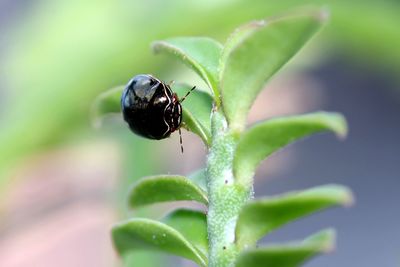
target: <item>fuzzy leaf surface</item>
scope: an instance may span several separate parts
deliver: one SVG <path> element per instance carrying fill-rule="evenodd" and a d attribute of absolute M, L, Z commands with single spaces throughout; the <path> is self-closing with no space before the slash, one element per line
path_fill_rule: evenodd
<path fill-rule="evenodd" d="M 251 184 L 256 169 L 261 161 L 273 153 L 286 145 L 306 136 L 323 131 L 331 131 L 335 133 L 339 136 L 345 136 L 347 132 L 347 125 L 345 119 L 341 114 L 330 112 L 317 112 L 308 114 L 283 117 L 268 120 L 257 124 L 242 134 L 238 143 L 234 158 L 233 169 L 235 179 L 240 183 L 246 185 Z"/>
<path fill-rule="evenodd" d="M 115 225 L 112 230 L 112 236 L 116 250 L 122 255 L 130 252 L 144 250 L 153 250 L 165 252 L 192 260 L 201 266 L 206 266 L 206 257 L 187 240 L 183 235 L 173 228 L 163 223 L 152 220 L 140 218 L 135 218 Z"/>
<path fill-rule="evenodd" d="M 179 232 L 191 243 L 204 255 L 207 255 L 208 248 L 207 229 L 206 216 L 204 212 L 186 209 L 179 209 L 172 212 L 165 217 L 162 221 L 173 228 Z"/>
<path fill-rule="evenodd" d="M 172 175 L 162 175 L 156 176 L 146 177 L 138 181 L 133 187 L 129 195 L 129 203 L 130 207 L 135 208 L 140 206 L 162 202 L 187 200 L 188 201 L 196 201 L 207 205 L 208 202 L 206 193 L 194 183 L 184 176 Z"/>
<path fill-rule="evenodd" d="M 321 253 L 326 253 L 332 250 L 335 245 L 335 234 L 333 230 L 330 229 L 324 230 L 313 235 L 301 242 L 296 242 L 280 245 L 271 245 L 262 248 L 252 249 L 242 252 L 239 256 L 235 266 L 238 267 L 296 267 L 302 265 L 303 263 Z"/>
<path fill-rule="evenodd" d="M 302 191 L 293 192 L 273 197 L 269 197 L 256 200 L 250 202 L 243 207 L 240 213 L 236 227 L 236 241 L 239 247 L 252 246 L 265 235 L 278 228 L 290 222 L 306 216 L 318 211 L 337 205 L 350 205 L 352 202 L 352 193 L 348 188 L 338 185 L 324 185 Z"/>
<path fill-rule="evenodd" d="M 153 42 L 153 50 L 157 53 L 162 53 L 169 54 L 175 57 L 191 68 L 203 79 L 213 92 L 216 100 L 219 101 L 219 94 L 217 86 L 218 70 L 219 59 L 222 49 L 222 45 L 213 39 L 205 37 L 179 37 Z"/>
<path fill-rule="evenodd" d="M 311 10 L 309 11 L 299 12 L 275 18 L 250 23 L 239 28 L 234 32 L 225 45 L 220 62 L 220 87 L 222 98 L 223 107 L 229 123 L 233 129 L 241 131 L 244 127 L 248 112 L 257 95 L 262 89 L 267 81 L 300 50 L 309 39 L 318 31 L 325 21 L 326 13 L 320 10 Z"/>

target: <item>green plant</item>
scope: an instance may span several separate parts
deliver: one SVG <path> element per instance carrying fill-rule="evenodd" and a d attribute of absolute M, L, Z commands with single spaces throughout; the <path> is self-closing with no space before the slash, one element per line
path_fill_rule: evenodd
<path fill-rule="evenodd" d="M 155 52 L 170 54 L 189 66 L 206 82 L 212 94 L 197 90 L 183 104 L 183 126 L 201 137 L 208 150 L 207 167 L 187 177 L 176 175 L 162 175 L 143 178 L 134 185 L 129 195 L 129 205 L 133 208 L 161 202 L 185 200 L 198 201 L 206 206 L 207 213 L 186 209 L 178 209 L 159 221 L 142 218 L 133 218 L 115 225 L 112 232 L 115 247 L 120 254 L 142 249 L 163 251 L 192 260 L 200 266 L 221 267 L 233 266 L 242 267 L 262 266 L 281 267 L 297 266 L 318 253 L 329 251 L 334 245 L 334 232 L 330 229 L 315 234 L 303 241 L 257 248 L 256 244 L 263 236 L 288 223 L 317 211 L 336 205 L 345 205 L 352 202 L 352 194 L 346 187 L 335 185 L 320 186 L 303 191 L 259 199 L 253 199 L 253 177 L 259 163 L 277 150 L 294 141 L 317 132 L 331 131 L 342 137 L 347 131 L 345 119 L 339 114 L 330 112 L 318 112 L 304 115 L 276 118 L 261 122 L 247 129 L 245 124 L 248 111 L 267 80 L 295 55 L 300 48 L 319 30 L 326 20 L 326 12 L 319 10 L 304 10 L 268 20 L 251 22 L 237 29 L 223 46 L 214 40 L 202 37 L 186 38 L 176 38 L 155 42 L 153 48 Z M 94 111 L 95 117 L 112 112 L 118 112 L 121 87 L 105 93 L 97 99 Z M 192 86 L 177 84 L 173 89 L 181 96 Z"/>

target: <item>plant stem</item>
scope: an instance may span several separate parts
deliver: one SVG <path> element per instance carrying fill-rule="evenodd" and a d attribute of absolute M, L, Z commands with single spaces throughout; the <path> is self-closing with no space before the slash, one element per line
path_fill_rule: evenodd
<path fill-rule="evenodd" d="M 233 267 L 234 263 L 239 251 L 235 243 L 235 228 L 238 215 L 241 208 L 250 197 L 251 188 L 245 188 L 241 185 L 236 184 L 233 176 L 232 167 L 233 157 L 237 142 L 234 136 L 230 132 L 226 120 L 221 111 L 214 110 L 212 113 L 212 141 L 210 150 L 207 161 L 207 184 L 209 196 L 209 206 L 207 220 L 209 244 L 209 267 Z"/>

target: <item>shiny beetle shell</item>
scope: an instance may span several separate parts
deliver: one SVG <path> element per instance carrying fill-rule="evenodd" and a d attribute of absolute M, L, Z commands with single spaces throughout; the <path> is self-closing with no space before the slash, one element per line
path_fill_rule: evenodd
<path fill-rule="evenodd" d="M 182 107 L 176 94 L 172 92 L 171 88 L 167 84 L 148 74 L 140 74 L 131 79 L 124 90 L 121 99 L 121 106 L 123 117 L 133 132 L 143 137 L 151 139 L 163 139 L 169 137 L 171 133 L 179 128 L 182 120 Z"/>

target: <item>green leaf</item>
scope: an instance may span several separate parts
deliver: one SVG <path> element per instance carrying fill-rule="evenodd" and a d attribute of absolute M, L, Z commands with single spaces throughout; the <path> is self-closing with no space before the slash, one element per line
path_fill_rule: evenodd
<path fill-rule="evenodd" d="M 253 246 L 260 238 L 272 231 L 290 222 L 318 211 L 337 205 L 350 205 L 352 202 L 352 194 L 348 188 L 338 185 L 325 185 L 303 191 L 293 192 L 278 196 L 265 198 L 253 201 L 245 205 L 240 212 L 236 228 L 236 241 L 239 247 Z"/>
<path fill-rule="evenodd" d="M 116 250 L 122 255 L 131 252 L 141 250 L 152 250 L 161 251 L 180 256 L 194 261 L 201 266 L 206 266 L 206 257 L 198 250 L 179 232 L 166 224 L 157 221 L 146 219 L 138 218 L 136 219 L 132 219 L 115 225 L 112 230 L 112 236 Z"/>
<path fill-rule="evenodd" d="M 184 127 L 193 132 L 202 138 L 203 141 L 208 147 L 211 142 L 210 127 L 211 129 L 210 117 L 212 106 L 212 97 L 207 93 L 200 90 L 193 90 L 190 94 L 182 103 L 183 109 L 183 127 Z M 174 84 L 172 89 L 181 98 L 188 92 L 193 87 L 188 85 L 182 84 Z"/>
<path fill-rule="evenodd" d="M 122 92 L 125 86 L 121 85 L 108 90 L 98 95 L 95 99 L 92 105 L 91 110 L 91 121 L 94 127 L 100 127 L 102 122 L 103 117 L 111 113 L 121 113 L 121 98 Z"/>
<path fill-rule="evenodd" d="M 235 267 L 295 267 L 299 266 L 311 258 L 317 255 L 317 254 L 330 252 L 333 248 L 335 243 L 335 235 L 334 230 L 328 229 L 313 235 L 302 242 L 291 243 L 282 245 L 271 245 L 263 248 L 255 249 L 251 249 L 243 252 L 239 255 Z"/>
<path fill-rule="evenodd" d="M 237 181 L 242 184 L 251 184 L 256 169 L 260 162 L 274 152 L 286 145 L 299 139 L 311 134 L 323 131 L 331 131 L 342 137 L 346 135 L 347 131 L 347 127 L 345 119 L 341 114 L 328 112 L 318 112 L 309 114 L 283 117 L 265 121 L 254 126 L 244 133 L 241 137 L 238 143 L 234 158 L 233 167 L 234 176 Z"/>
<path fill-rule="evenodd" d="M 179 232 L 192 244 L 204 255 L 207 255 L 208 247 L 207 231 L 207 227 L 206 216 L 204 212 L 197 211 L 186 209 L 179 209 L 174 211 L 165 217 L 162 221 L 168 225 L 175 229 Z"/>
<path fill-rule="evenodd" d="M 222 96 L 222 101 L 224 110 L 231 128 L 240 131 L 244 128 L 247 114 L 254 100 L 263 87 L 267 80 L 271 78 L 285 63 L 289 61 L 318 30 L 325 20 L 326 16 L 325 12 L 318 10 L 313 10 L 284 16 L 265 21 L 253 22 L 236 30 L 228 40 L 222 53 L 220 64 L 220 88 Z"/>
<path fill-rule="evenodd" d="M 200 77 L 204 80 L 213 92 L 215 100 L 218 104 L 219 100 L 219 94 L 217 86 L 218 72 L 218 65 L 220 56 L 222 49 L 222 45 L 213 39 L 204 37 L 181 37 L 177 38 L 173 38 L 161 41 L 157 41 L 153 43 L 153 49 L 156 53 L 161 52 L 177 57 L 178 59 L 198 73 Z"/>
<path fill-rule="evenodd" d="M 144 178 L 136 183 L 130 192 L 129 199 L 129 205 L 133 208 L 160 202 L 175 201 L 188 200 L 200 202 L 206 205 L 208 202 L 206 193 L 199 187 L 187 178 L 183 176 L 173 175 L 161 175 L 159 176 L 153 176 Z"/>
<path fill-rule="evenodd" d="M 207 176 L 206 169 L 201 169 L 199 170 L 198 170 L 189 175 L 189 179 L 199 186 L 203 191 L 207 192 L 207 181 L 206 174 Z"/>

